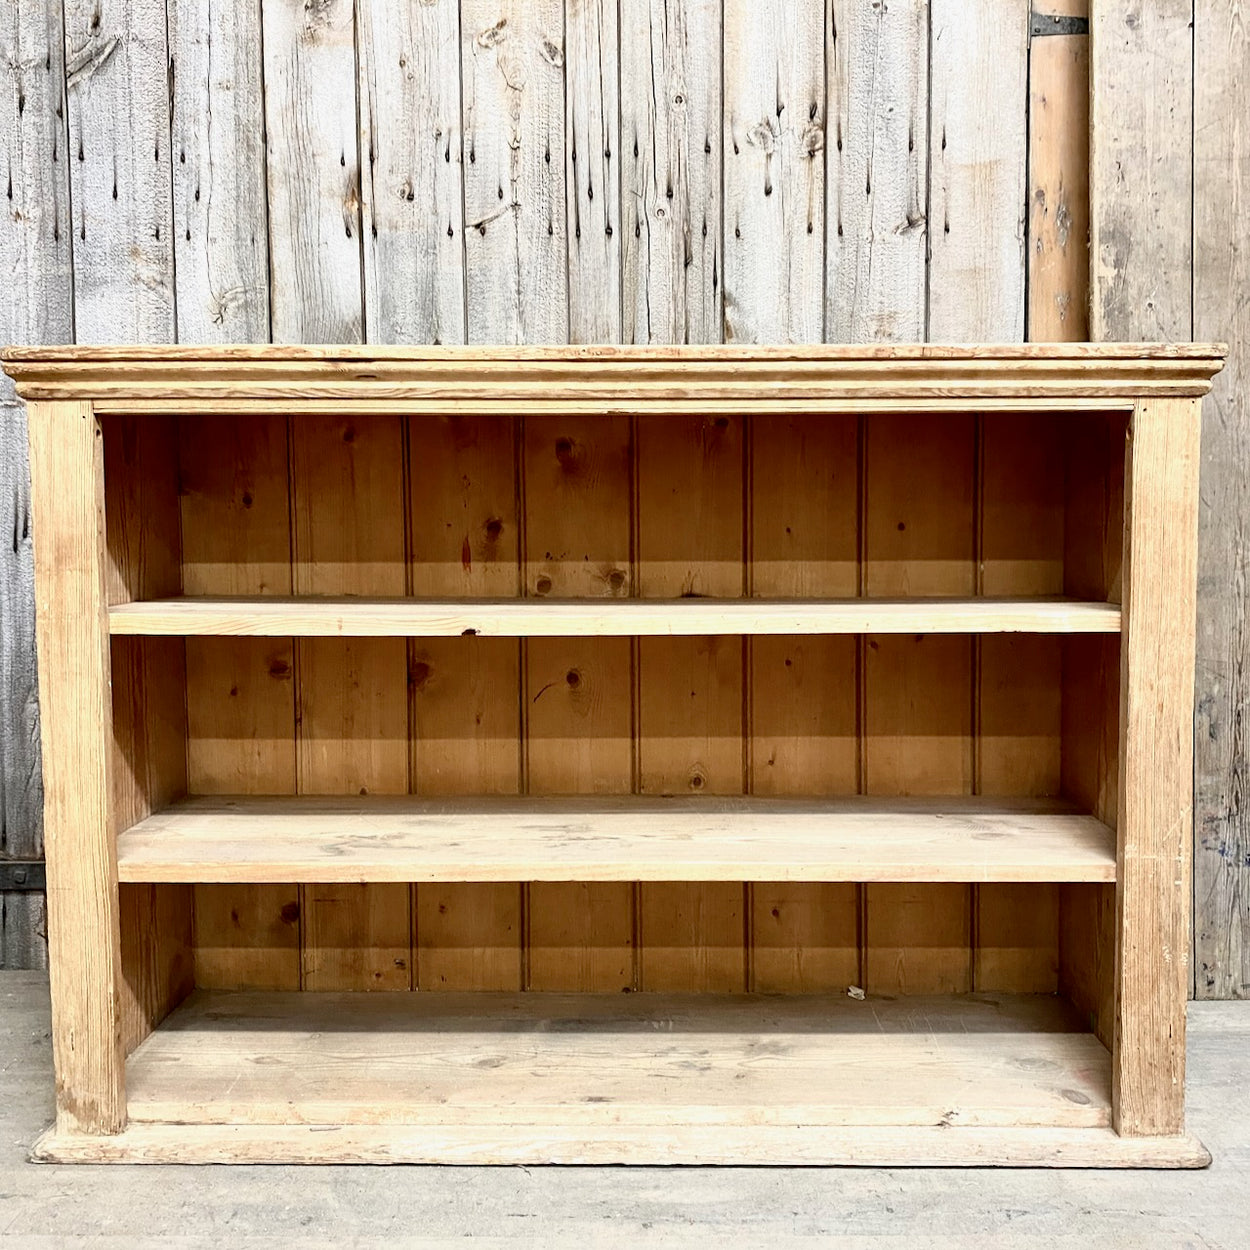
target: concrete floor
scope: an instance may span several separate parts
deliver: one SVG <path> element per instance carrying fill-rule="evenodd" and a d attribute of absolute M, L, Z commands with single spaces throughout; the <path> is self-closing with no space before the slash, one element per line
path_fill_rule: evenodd
<path fill-rule="evenodd" d="M 27 1163 L 29 1147 L 52 1117 L 52 1084 L 46 975 L 0 972 L 0 1250 L 87 1244 L 94 1248 L 212 1246 L 224 1250 L 254 1246 L 404 1246 L 461 1242 L 470 1235 L 482 1244 L 596 1247 L 645 1243 L 771 1249 L 800 1244 L 835 1244 L 840 1247 L 1047 1247 L 1192 1247 L 1250 1249 L 1250 1002 L 1190 1005 L 1189 1124 L 1213 1153 L 1216 1162 L 1204 1172 L 683 1168 L 359 1168 L 50 1166 Z"/>

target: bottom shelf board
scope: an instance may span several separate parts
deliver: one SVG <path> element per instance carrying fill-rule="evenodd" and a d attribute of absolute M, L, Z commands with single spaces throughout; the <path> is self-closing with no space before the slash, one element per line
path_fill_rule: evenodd
<path fill-rule="evenodd" d="M 725 1129 L 793 1131 L 858 1127 L 1104 1128 L 1110 1125 L 1110 1055 L 1061 1000 L 1046 996 L 985 996 L 856 1000 L 825 997 L 411 993 L 231 993 L 198 991 L 134 1051 L 126 1070 L 130 1124 L 423 1126 L 436 1135 L 466 1130 L 482 1141 L 505 1128 L 541 1140 L 613 1140 L 620 1129 L 655 1131 L 675 1142 L 685 1130 Z"/>
<path fill-rule="evenodd" d="M 772 1165 L 896 1167 L 1203 1168 L 1212 1158 L 1195 1136 L 1122 1138 L 1109 1128 L 1010 1128 L 742 1126 L 583 1126 L 542 1128 L 460 1125 L 447 1128 L 403 1125 L 192 1125 L 136 1124 L 113 1136 L 84 1136 L 49 1131 L 35 1146 L 31 1157 L 39 1162 L 157 1164 L 505 1164 Z"/>

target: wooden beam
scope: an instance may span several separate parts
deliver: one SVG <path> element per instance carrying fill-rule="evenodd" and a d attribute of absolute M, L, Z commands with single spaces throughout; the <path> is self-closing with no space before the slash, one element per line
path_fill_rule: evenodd
<path fill-rule="evenodd" d="M 1180 1134 L 1184 1128 L 1185 1006 L 1189 985 L 1194 655 L 1199 414 L 1197 403 L 1149 402 L 1138 406 L 1130 427 L 1127 478 L 1120 710 L 1120 783 L 1118 807 L 1118 942 L 1113 1084 L 1114 1126 L 1123 1135 Z"/>
<path fill-rule="evenodd" d="M 102 730 L 111 722 L 110 663 L 107 627 L 102 438 L 89 403 L 33 404 L 30 419 L 32 490 L 36 516 L 36 590 L 48 885 L 53 1044 L 57 1075 L 57 1131 L 113 1134 L 125 1125 L 125 1111 L 120 996 L 120 933 L 108 738 Z"/>

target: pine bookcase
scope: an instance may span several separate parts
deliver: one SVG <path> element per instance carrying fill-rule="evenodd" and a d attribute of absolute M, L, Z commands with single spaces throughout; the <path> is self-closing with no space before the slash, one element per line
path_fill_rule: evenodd
<path fill-rule="evenodd" d="M 989 347 L 632 348 L 37 348 L 8 350 L 3 362 L 29 405 L 57 1116 L 34 1155 L 56 1161 L 815 1163 L 1191 1167 L 1209 1159 L 1184 1126 L 1199 405 L 1222 356 L 1219 347 L 1099 345 Z"/>

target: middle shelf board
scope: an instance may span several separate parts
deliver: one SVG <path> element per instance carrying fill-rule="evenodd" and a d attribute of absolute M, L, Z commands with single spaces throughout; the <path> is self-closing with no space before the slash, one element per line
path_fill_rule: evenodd
<path fill-rule="evenodd" d="M 1064 598 L 742 599 L 497 599 L 449 600 L 313 597 L 185 597 L 118 604 L 110 608 L 110 631 L 115 635 L 173 636 L 396 637 L 516 637 L 770 635 L 892 633 L 982 633 L 1027 632 L 1063 634 L 1118 633 L 1121 627 L 1121 605 Z"/>
<path fill-rule="evenodd" d="M 471 798 L 192 797 L 148 817 L 119 835 L 117 846 L 121 882 L 282 883 L 554 881 L 1109 882 L 1116 876 L 1115 835 L 1109 827 L 1062 800 L 983 798 L 869 798 L 772 799 L 735 797 Z"/>

